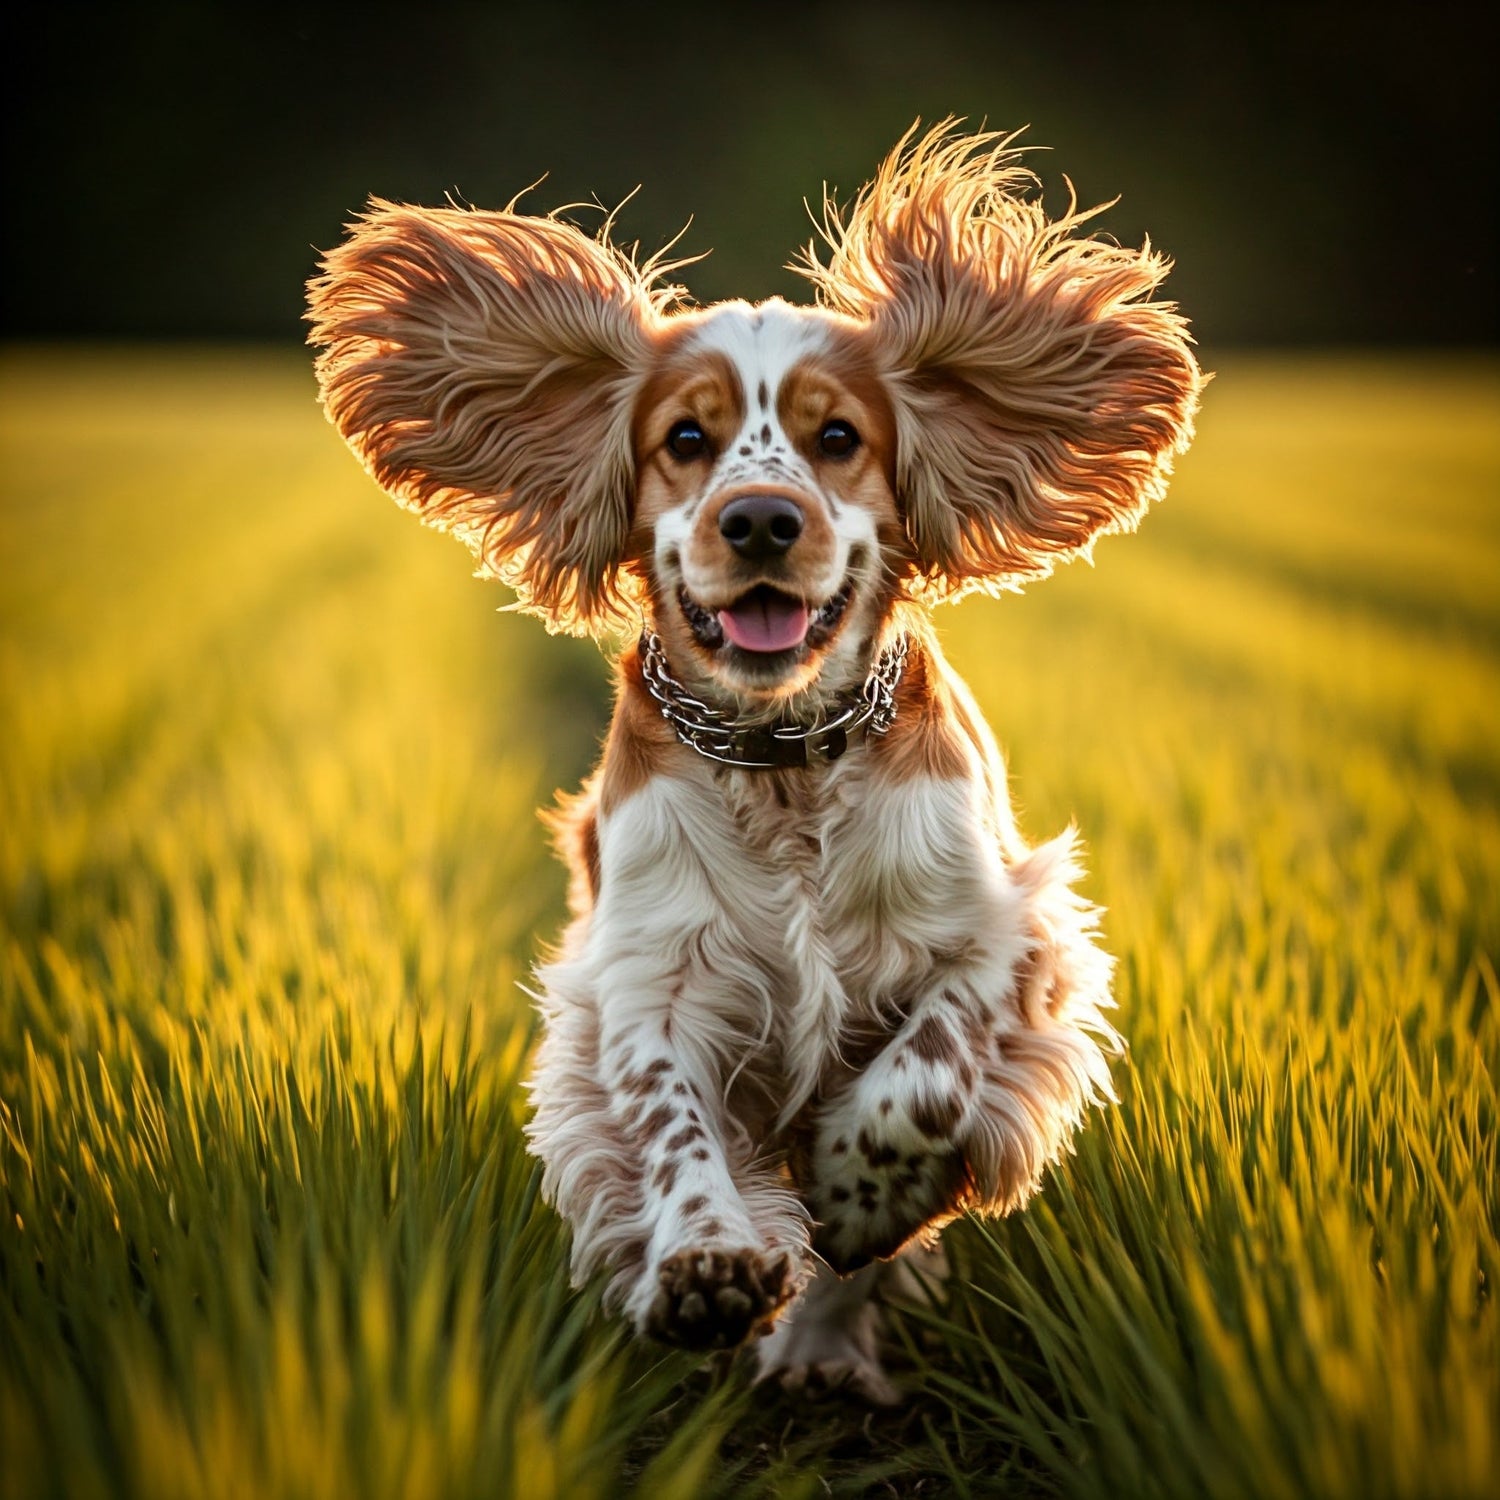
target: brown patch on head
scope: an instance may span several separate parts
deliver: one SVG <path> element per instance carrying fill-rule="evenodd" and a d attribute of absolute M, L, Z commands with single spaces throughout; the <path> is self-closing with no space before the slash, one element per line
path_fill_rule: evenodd
<path fill-rule="evenodd" d="M 777 392 L 778 416 L 792 444 L 812 468 L 820 487 L 840 505 L 864 509 L 872 519 L 885 573 L 892 585 L 871 623 L 882 620 L 897 596 L 895 582 L 910 572 L 914 559 L 895 495 L 896 436 L 895 419 L 886 382 L 874 367 L 868 347 L 855 328 L 840 321 L 829 326 L 827 348 L 806 356 L 789 369 Z M 852 426 L 859 439 L 853 450 L 842 456 L 823 454 L 819 441 L 824 428 L 835 420 Z"/>
<path fill-rule="evenodd" d="M 632 429 L 637 475 L 636 506 L 630 544 L 631 555 L 640 565 L 649 562 L 653 544 L 652 529 L 660 515 L 684 503 L 701 490 L 714 461 L 741 428 L 745 416 L 744 393 L 732 362 L 720 351 L 693 350 L 673 352 L 672 342 L 663 342 L 658 364 L 644 383 L 635 408 Z M 698 423 L 708 441 L 703 455 L 683 460 L 665 446 L 672 427 L 684 419 Z M 675 326 L 671 340 L 680 344 L 697 320 L 684 318 Z"/>
<path fill-rule="evenodd" d="M 683 1203 L 681 1212 L 684 1217 L 689 1217 L 702 1211 L 707 1205 L 709 1200 L 706 1195 L 696 1194 Z"/>

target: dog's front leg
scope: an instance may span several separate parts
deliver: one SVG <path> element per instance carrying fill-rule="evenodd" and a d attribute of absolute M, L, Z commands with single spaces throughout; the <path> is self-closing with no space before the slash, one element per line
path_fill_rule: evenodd
<path fill-rule="evenodd" d="M 806 1212 L 773 1167 L 755 1159 L 759 1146 L 727 1104 L 729 1079 L 744 1063 L 765 1023 L 771 996 L 763 956 L 745 934 L 763 928 L 745 920 L 758 898 L 757 873 L 722 826 L 721 802 L 711 783 L 657 778 L 600 820 L 601 895 L 589 928 L 585 965 L 598 1023 L 596 1074 L 636 1186 L 632 1209 L 633 1268 L 616 1289 L 638 1330 L 693 1348 L 729 1346 L 764 1328 L 799 1287 L 807 1254 Z"/>
<path fill-rule="evenodd" d="M 817 1224 L 813 1249 L 842 1275 L 892 1255 L 927 1224 L 953 1215 L 964 1195 L 969 1174 L 963 1147 L 975 1101 L 977 1074 L 966 1040 L 973 1027 L 964 1007 L 945 991 L 921 1001 L 868 1068 L 835 1097 L 819 1116 L 806 1191 Z"/>
<path fill-rule="evenodd" d="M 967 1207 L 1003 1213 L 1027 1200 L 1045 1167 L 1063 1151 L 1085 1108 L 1111 1093 L 1105 1050 L 1117 1040 L 1107 1022 L 1109 961 L 1093 942 L 1096 911 L 1071 890 L 1078 873 L 1066 835 L 1013 862 L 1006 877 L 1021 905 L 996 906 L 990 928 L 1001 933 L 1017 921 L 1019 937 L 978 947 L 970 963 L 947 969 L 918 1000 L 873 1062 L 825 1106 L 818 1118 L 804 1191 L 818 1222 L 813 1248 L 842 1274 L 895 1253 L 909 1240 Z"/>
<path fill-rule="evenodd" d="M 626 1297 L 626 1311 L 640 1332 L 692 1348 L 729 1347 L 766 1328 L 798 1288 L 802 1246 L 784 1231 L 797 1223 L 791 1198 L 748 1158 L 747 1143 L 738 1141 L 721 1099 L 722 1084 L 693 1057 L 691 1003 L 664 986 L 655 997 L 616 994 L 605 1008 L 601 1064 L 621 1133 L 636 1153 L 645 1252 L 640 1277 Z"/>

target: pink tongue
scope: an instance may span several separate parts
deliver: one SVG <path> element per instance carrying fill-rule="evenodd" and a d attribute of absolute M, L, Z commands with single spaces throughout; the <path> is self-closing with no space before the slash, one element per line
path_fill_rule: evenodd
<path fill-rule="evenodd" d="M 758 589 L 733 606 L 718 612 L 718 619 L 729 640 L 744 650 L 759 652 L 777 652 L 794 648 L 803 642 L 809 626 L 809 614 L 804 604 L 770 590 Z"/>

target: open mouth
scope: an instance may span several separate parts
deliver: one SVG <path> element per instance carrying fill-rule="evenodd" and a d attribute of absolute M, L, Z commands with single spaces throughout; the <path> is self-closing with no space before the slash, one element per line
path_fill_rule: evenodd
<path fill-rule="evenodd" d="M 679 592 L 679 601 L 685 617 L 701 645 L 716 651 L 727 643 L 747 653 L 770 655 L 795 651 L 806 645 L 819 646 L 827 640 L 845 613 L 853 588 L 847 580 L 839 591 L 814 611 L 803 601 L 768 584 L 758 584 L 726 607 L 712 612 L 692 598 L 685 589 Z"/>

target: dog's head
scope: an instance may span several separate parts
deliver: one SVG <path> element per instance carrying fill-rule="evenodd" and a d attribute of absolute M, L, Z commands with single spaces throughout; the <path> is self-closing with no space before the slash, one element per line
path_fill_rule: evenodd
<path fill-rule="evenodd" d="M 1171 304 L 1151 300 L 1168 262 L 1082 234 L 1088 213 L 1047 219 L 1008 140 L 939 130 L 898 147 L 844 218 L 830 209 L 828 263 L 806 256 L 819 305 L 727 303 L 691 310 L 644 265 L 553 217 L 375 204 L 311 284 L 311 319 L 326 410 L 379 482 L 428 521 L 455 532 L 553 628 L 587 632 L 650 619 L 680 674 L 753 705 L 860 681 L 897 604 L 1019 587 L 1113 530 L 1128 528 L 1164 489 L 1174 456 L 1188 444 L 1201 381 L 1184 324 Z"/>

